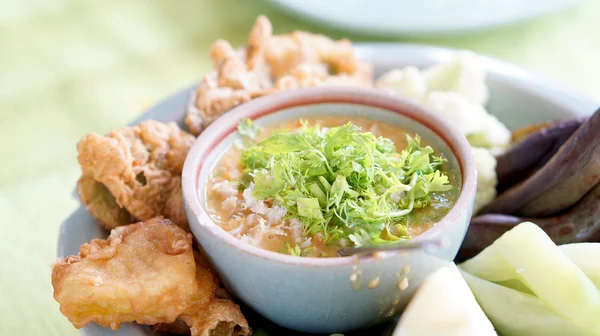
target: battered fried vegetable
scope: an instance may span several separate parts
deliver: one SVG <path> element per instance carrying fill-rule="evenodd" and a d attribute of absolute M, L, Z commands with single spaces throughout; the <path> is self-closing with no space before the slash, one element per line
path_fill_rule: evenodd
<path fill-rule="evenodd" d="M 208 125 L 225 112 L 234 107 L 257 97 L 279 91 L 327 84 L 372 86 L 373 73 L 371 65 L 357 60 L 353 53 L 350 41 L 346 40 L 335 41 L 325 36 L 296 31 L 289 34 L 273 36 L 271 22 L 265 17 L 259 15 L 249 35 L 247 48 L 238 52 L 226 41 L 219 40 L 212 44 L 210 56 L 216 69 L 203 78 L 193 98 L 185 121 L 193 134 L 198 134 Z"/>
<path fill-rule="evenodd" d="M 55 299 L 59 302 L 61 311 L 78 329 L 92 322 L 118 330 L 121 323 L 130 322 L 152 325 L 156 325 L 156 329 L 177 333 L 189 333 L 191 328 L 192 335 L 249 335 L 250 329 L 238 306 L 229 298 L 220 294 L 224 291 L 219 286 L 218 279 L 200 254 L 192 251 L 192 235 L 162 218 L 154 218 L 146 222 L 122 226 L 113 230 L 107 240 L 97 239 L 82 245 L 78 256 L 70 256 L 58 262 L 53 268 L 52 279 Z"/>
<path fill-rule="evenodd" d="M 120 324 L 133 321 L 144 324 L 171 323 L 187 309 L 194 304 L 194 294 L 200 292 L 196 276 L 196 269 L 192 247 L 192 235 L 162 218 L 157 218 L 144 222 L 114 228 L 107 240 L 95 239 L 81 246 L 79 254 L 62 259 L 52 269 L 52 284 L 54 288 L 54 297 L 60 305 L 60 310 L 76 328 L 81 328 L 92 322 L 118 330 Z M 208 302 L 213 291 L 211 287 L 205 301 Z"/>
<path fill-rule="evenodd" d="M 77 190 L 82 202 L 103 227 L 110 229 L 139 220 L 146 220 L 162 214 L 184 229 L 189 230 L 187 221 L 184 214 L 181 190 L 181 172 L 186 155 L 194 140 L 193 136 L 183 131 L 174 123 L 166 124 L 151 120 L 143 122 L 136 126 L 118 129 L 105 136 L 93 133 L 87 135 L 77 144 L 78 158 L 82 171 Z"/>
<path fill-rule="evenodd" d="M 218 280 L 214 274 L 210 270 L 208 263 L 201 254 L 196 252 L 195 257 L 197 268 L 196 277 L 199 289 L 198 293 L 192 305 L 188 307 L 184 313 L 172 323 L 156 325 L 154 329 L 157 331 L 175 334 L 182 334 L 196 336 L 243 336 L 250 335 L 251 331 L 245 318 L 240 310 L 239 306 L 232 301 L 231 297 L 227 291 L 219 286 Z"/>
<path fill-rule="evenodd" d="M 206 306 L 198 306 L 190 308 L 187 313 L 183 315 L 173 324 L 160 326 L 159 331 L 175 334 L 185 334 L 193 336 L 241 336 L 250 335 L 251 331 L 245 319 L 238 306 L 233 302 L 229 300 L 215 298 Z"/>

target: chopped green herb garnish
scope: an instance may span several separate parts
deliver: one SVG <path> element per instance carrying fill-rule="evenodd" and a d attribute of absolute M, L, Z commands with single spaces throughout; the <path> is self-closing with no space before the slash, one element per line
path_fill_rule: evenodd
<path fill-rule="evenodd" d="M 252 196 L 262 200 L 268 199 L 286 208 L 288 217 L 301 219 L 306 236 L 319 234 L 326 243 L 335 244 L 341 239 L 359 246 L 376 243 L 384 243 L 410 238 L 403 219 L 415 209 L 428 206 L 437 193 L 452 189 L 446 174 L 440 169 L 445 159 L 434 155 L 432 147 L 421 145 L 419 136 L 407 137 L 408 143 L 404 150 L 397 152 L 394 143 L 389 139 L 375 136 L 371 133 L 365 132 L 350 122 L 340 127 L 326 128 L 305 124 L 296 132 L 279 132 L 258 143 L 246 148 L 242 156 L 242 162 L 246 172 L 252 179 Z M 299 247 L 288 247 L 288 254 L 301 255 Z M 244 122 L 244 132 L 254 128 Z"/>
<path fill-rule="evenodd" d="M 302 249 L 300 247 L 297 243 L 293 247 L 287 243 L 285 244 L 286 248 L 286 253 L 293 256 L 298 256 L 302 257 L 306 256 L 314 250 L 314 247 L 309 247 Z"/>
<path fill-rule="evenodd" d="M 237 130 L 238 134 L 242 137 L 244 137 L 249 139 L 254 140 L 259 133 L 261 129 L 258 125 L 254 123 L 249 119 L 242 119 L 238 125 Z"/>
<path fill-rule="evenodd" d="M 290 243 L 286 243 L 287 252 L 289 255 L 296 256 L 301 256 L 302 252 L 300 248 L 297 244 L 293 247 L 288 244 Z"/>

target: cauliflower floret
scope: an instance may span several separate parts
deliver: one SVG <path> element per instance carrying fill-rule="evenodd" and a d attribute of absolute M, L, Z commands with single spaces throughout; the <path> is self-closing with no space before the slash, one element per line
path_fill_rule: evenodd
<path fill-rule="evenodd" d="M 427 87 L 424 76 L 422 74 L 416 67 L 409 66 L 402 69 L 394 69 L 379 77 L 375 83 L 376 88 L 397 93 L 418 101 L 424 99 L 427 92 Z"/>
<path fill-rule="evenodd" d="M 487 112 L 484 107 L 488 100 L 489 92 L 485 82 L 486 73 L 479 66 L 473 54 L 469 52 L 461 52 L 448 62 L 431 67 L 421 72 L 416 67 L 408 67 L 392 70 L 380 77 L 375 84 L 376 88 L 394 92 L 421 102 L 425 104 L 444 116 L 467 137 L 472 147 L 476 162 L 478 173 L 478 184 L 474 210 L 475 214 L 492 201 L 496 196 L 497 177 L 496 172 L 496 160 L 493 155 L 499 154 L 508 146 L 511 136 L 510 131 L 495 117 Z"/>
<path fill-rule="evenodd" d="M 487 112 L 481 105 L 475 104 L 469 101 L 455 92 L 442 92 L 434 91 L 429 94 L 424 102 L 427 105 L 444 116 L 466 136 L 472 146 L 488 148 L 493 154 L 501 153 L 508 145 L 510 141 L 511 135 L 510 131 L 495 117 Z"/>
<path fill-rule="evenodd" d="M 423 75 L 427 84 L 427 88 L 428 92 L 436 91 L 455 92 L 461 95 L 474 104 L 483 105 L 487 104 L 489 93 L 485 81 L 486 74 L 484 70 L 478 66 L 477 61 L 472 53 L 468 52 L 460 52 L 449 62 L 440 64 L 432 67 L 424 71 Z"/>
<path fill-rule="evenodd" d="M 431 67 L 421 72 L 417 68 L 409 66 L 402 69 L 392 70 L 381 76 L 375 83 L 376 88 L 396 93 L 426 104 L 449 119 L 469 140 L 472 146 L 488 148 L 493 154 L 499 154 L 506 148 L 510 141 L 511 133 L 500 121 L 485 110 L 484 106 L 488 99 L 489 92 L 485 82 L 485 72 L 479 67 L 473 54 L 469 52 L 460 52 L 451 61 Z"/>
<path fill-rule="evenodd" d="M 400 69 L 395 69 L 388 72 L 379 77 L 375 83 L 375 88 L 391 91 L 408 97 L 418 101 L 423 101 L 429 93 L 436 91 L 449 92 L 455 92 L 466 99 L 471 103 L 483 106 L 487 103 L 489 95 L 489 91 L 485 83 L 486 75 L 484 70 L 478 66 L 477 62 L 473 54 L 469 52 L 460 52 L 454 58 L 447 62 L 433 66 L 421 72 L 416 67 L 410 66 Z"/>
<path fill-rule="evenodd" d="M 496 155 L 500 154 L 505 151 L 509 144 L 511 139 L 511 133 L 506 126 L 502 123 L 494 116 L 490 114 L 487 114 L 484 123 L 485 133 L 487 141 L 487 145 L 485 147 L 489 149 L 492 155 Z"/>
<path fill-rule="evenodd" d="M 443 116 L 462 132 L 466 136 L 476 133 L 485 132 L 484 120 L 487 113 L 482 106 L 472 103 L 455 92 L 444 92 L 436 91 L 427 95 L 424 103 Z"/>
<path fill-rule="evenodd" d="M 478 182 L 473 213 L 474 216 L 476 213 L 494 200 L 496 196 L 497 177 L 496 170 L 495 171 L 497 162 L 494 156 L 490 154 L 490 152 L 484 148 L 472 147 L 472 152 L 475 158 L 478 176 Z"/>

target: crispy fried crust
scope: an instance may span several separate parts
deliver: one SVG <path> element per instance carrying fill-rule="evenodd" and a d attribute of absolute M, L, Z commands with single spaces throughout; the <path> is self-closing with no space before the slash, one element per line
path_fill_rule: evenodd
<path fill-rule="evenodd" d="M 232 301 L 221 299 L 214 299 L 209 305 L 193 314 L 185 314 L 180 318 L 190 327 L 192 336 L 243 336 L 250 335 L 251 331 L 246 320 L 240 310 L 239 306 Z"/>
<path fill-rule="evenodd" d="M 106 228 L 113 228 L 119 226 L 128 224 L 136 220 L 126 209 L 119 206 L 116 201 L 114 196 L 110 192 L 103 184 L 98 182 L 88 175 L 82 175 L 77 184 L 77 191 L 83 204 L 85 205 L 92 216 L 97 219 L 100 224 Z"/>
<path fill-rule="evenodd" d="M 77 190 L 82 202 L 103 227 L 110 229 L 139 220 L 147 220 L 155 216 L 164 215 L 183 228 L 189 229 L 183 210 L 180 176 L 185 158 L 194 140 L 193 136 L 183 131 L 174 123 L 166 124 L 151 120 L 142 122 L 138 126 L 121 128 L 105 136 L 93 133 L 87 135 L 77 144 L 78 158 L 82 171 L 82 175 L 78 182 Z"/>
<path fill-rule="evenodd" d="M 205 127 L 231 108 L 257 97 L 275 92 L 297 88 L 324 85 L 351 85 L 372 86 L 373 70 L 370 64 L 360 61 L 354 56 L 351 43 L 347 39 L 335 41 L 325 36 L 296 31 L 290 34 L 272 36 L 272 23 L 265 17 L 259 15 L 248 37 L 248 45 L 245 50 L 238 52 L 226 41 L 220 39 L 212 44 L 210 56 L 216 69 L 204 77 L 197 89 L 186 118 L 186 123 L 193 134 L 199 134 Z"/>
<path fill-rule="evenodd" d="M 209 293 L 204 295 L 189 293 L 199 293 L 199 282 L 195 280 L 196 269 L 192 248 L 192 235 L 162 218 L 155 218 L 145 222 L 123 226 L 113 229 L 107 240 L 95 239 L 81 246 L 78 255 L 68 257 L 54 265 L 52 272 L 52 284 L 54 288 L 54 297 L 60 305 L 60 310 L 76 328 L 81 328 L 92 322 L 118 330 L 120 323 L 136 321 L 145 324 L 170 323 L 201 299 L 207 302 L 212 298 L 214 285 L 210 285 Z"/>
<path fill-rule="evenodd" d="M 182 228 L 190 233 L 190 230 L 185 213 L 183 197 L 181 182 L 181 177 L 173 177 L 175 185 L 166 201 L 165 206 L 163 211 L 163 215 Z"/>
<path fill-rule="evenodd" d="M 157 325 L 154 330 L 175 334 L 191 334 L 193 336 L 246 336 L 251 334 L 251 330 L 238 305 L 233 302 L 229 293 L 223 288 L 219 286 L 218 279 L 210 269 L 208 262 L 200 253 L 196 252 L 195 257 L 197 268 L 196 278 L 198 283 L 199 290 L 194 302 L 174 323 Z"/>
<path fill-rule="evenodd" d="M 237 304 L 230 300 L 215 298 L 206 305 L 188 309 L 188 312 L 181 316 L 173 324 L 161 324 L 154 330 L 167 333 L 183 335 L 185 334 L 193 336 L 244 336 L 251 335 L 251 329 Z"/>
<path fill-rule="evenodd" d="M 250 335 L 250 329 L 238 306 L 223 295 L 216 275 L 211 271 L 202 255 L 192 250 L 192 236 L 166 219 L 158 217 L 145 222 L 121 226 L 112 230 L 107 240 L 95 239 L 81 246 L 78 255 L 59 260 L 52 269 L 52 284 L 54 288 L 54 297 L 60 305 L 60 310 L 76 328 L 81 328 L 92 322 L 118 330 L 121 323 L 134 322 L 156 326 L 158 330 L 176 333 L 190 333 L 194 335 Z"/>

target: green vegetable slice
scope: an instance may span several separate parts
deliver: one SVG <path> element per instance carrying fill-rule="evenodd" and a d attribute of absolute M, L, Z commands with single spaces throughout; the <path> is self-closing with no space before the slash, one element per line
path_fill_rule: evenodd
<path fill-rule="evenodd" d="M 531 335 L 558 336 L 580 336 L 591 335 L 583 330 L 579 330 L 569 321 L 559 315 L 547 306 L 545 302 L 533 295 L 525 293 L 484 280 L 462 271 L 460 272 L 469 286 L 477 301 L 500 335 L 507 336 L 527 336 Z"/>
<path fill-rule="evenodd" d="M 590 335 L 600 335 L 600 292 L 584 272 L 580 269 L 558 248 L 541 228 L 530 222 L 525 222 L 507 232 L 477 256 L 459 265 L 462 270 L 482 279 L 495 282 L 507 281 L 513 279 L 517 279 L 530 290 L 552 310 L 577 326 L 580 330 L 588 330 Z"/>
<path fill-rule="evenodd" d="M 574 243 L 572 244 L 567 244 L 559 246 L 560 250 L 580 269 L 582 270 L 595 285 L 600 290 L 600 243 Z"/>

